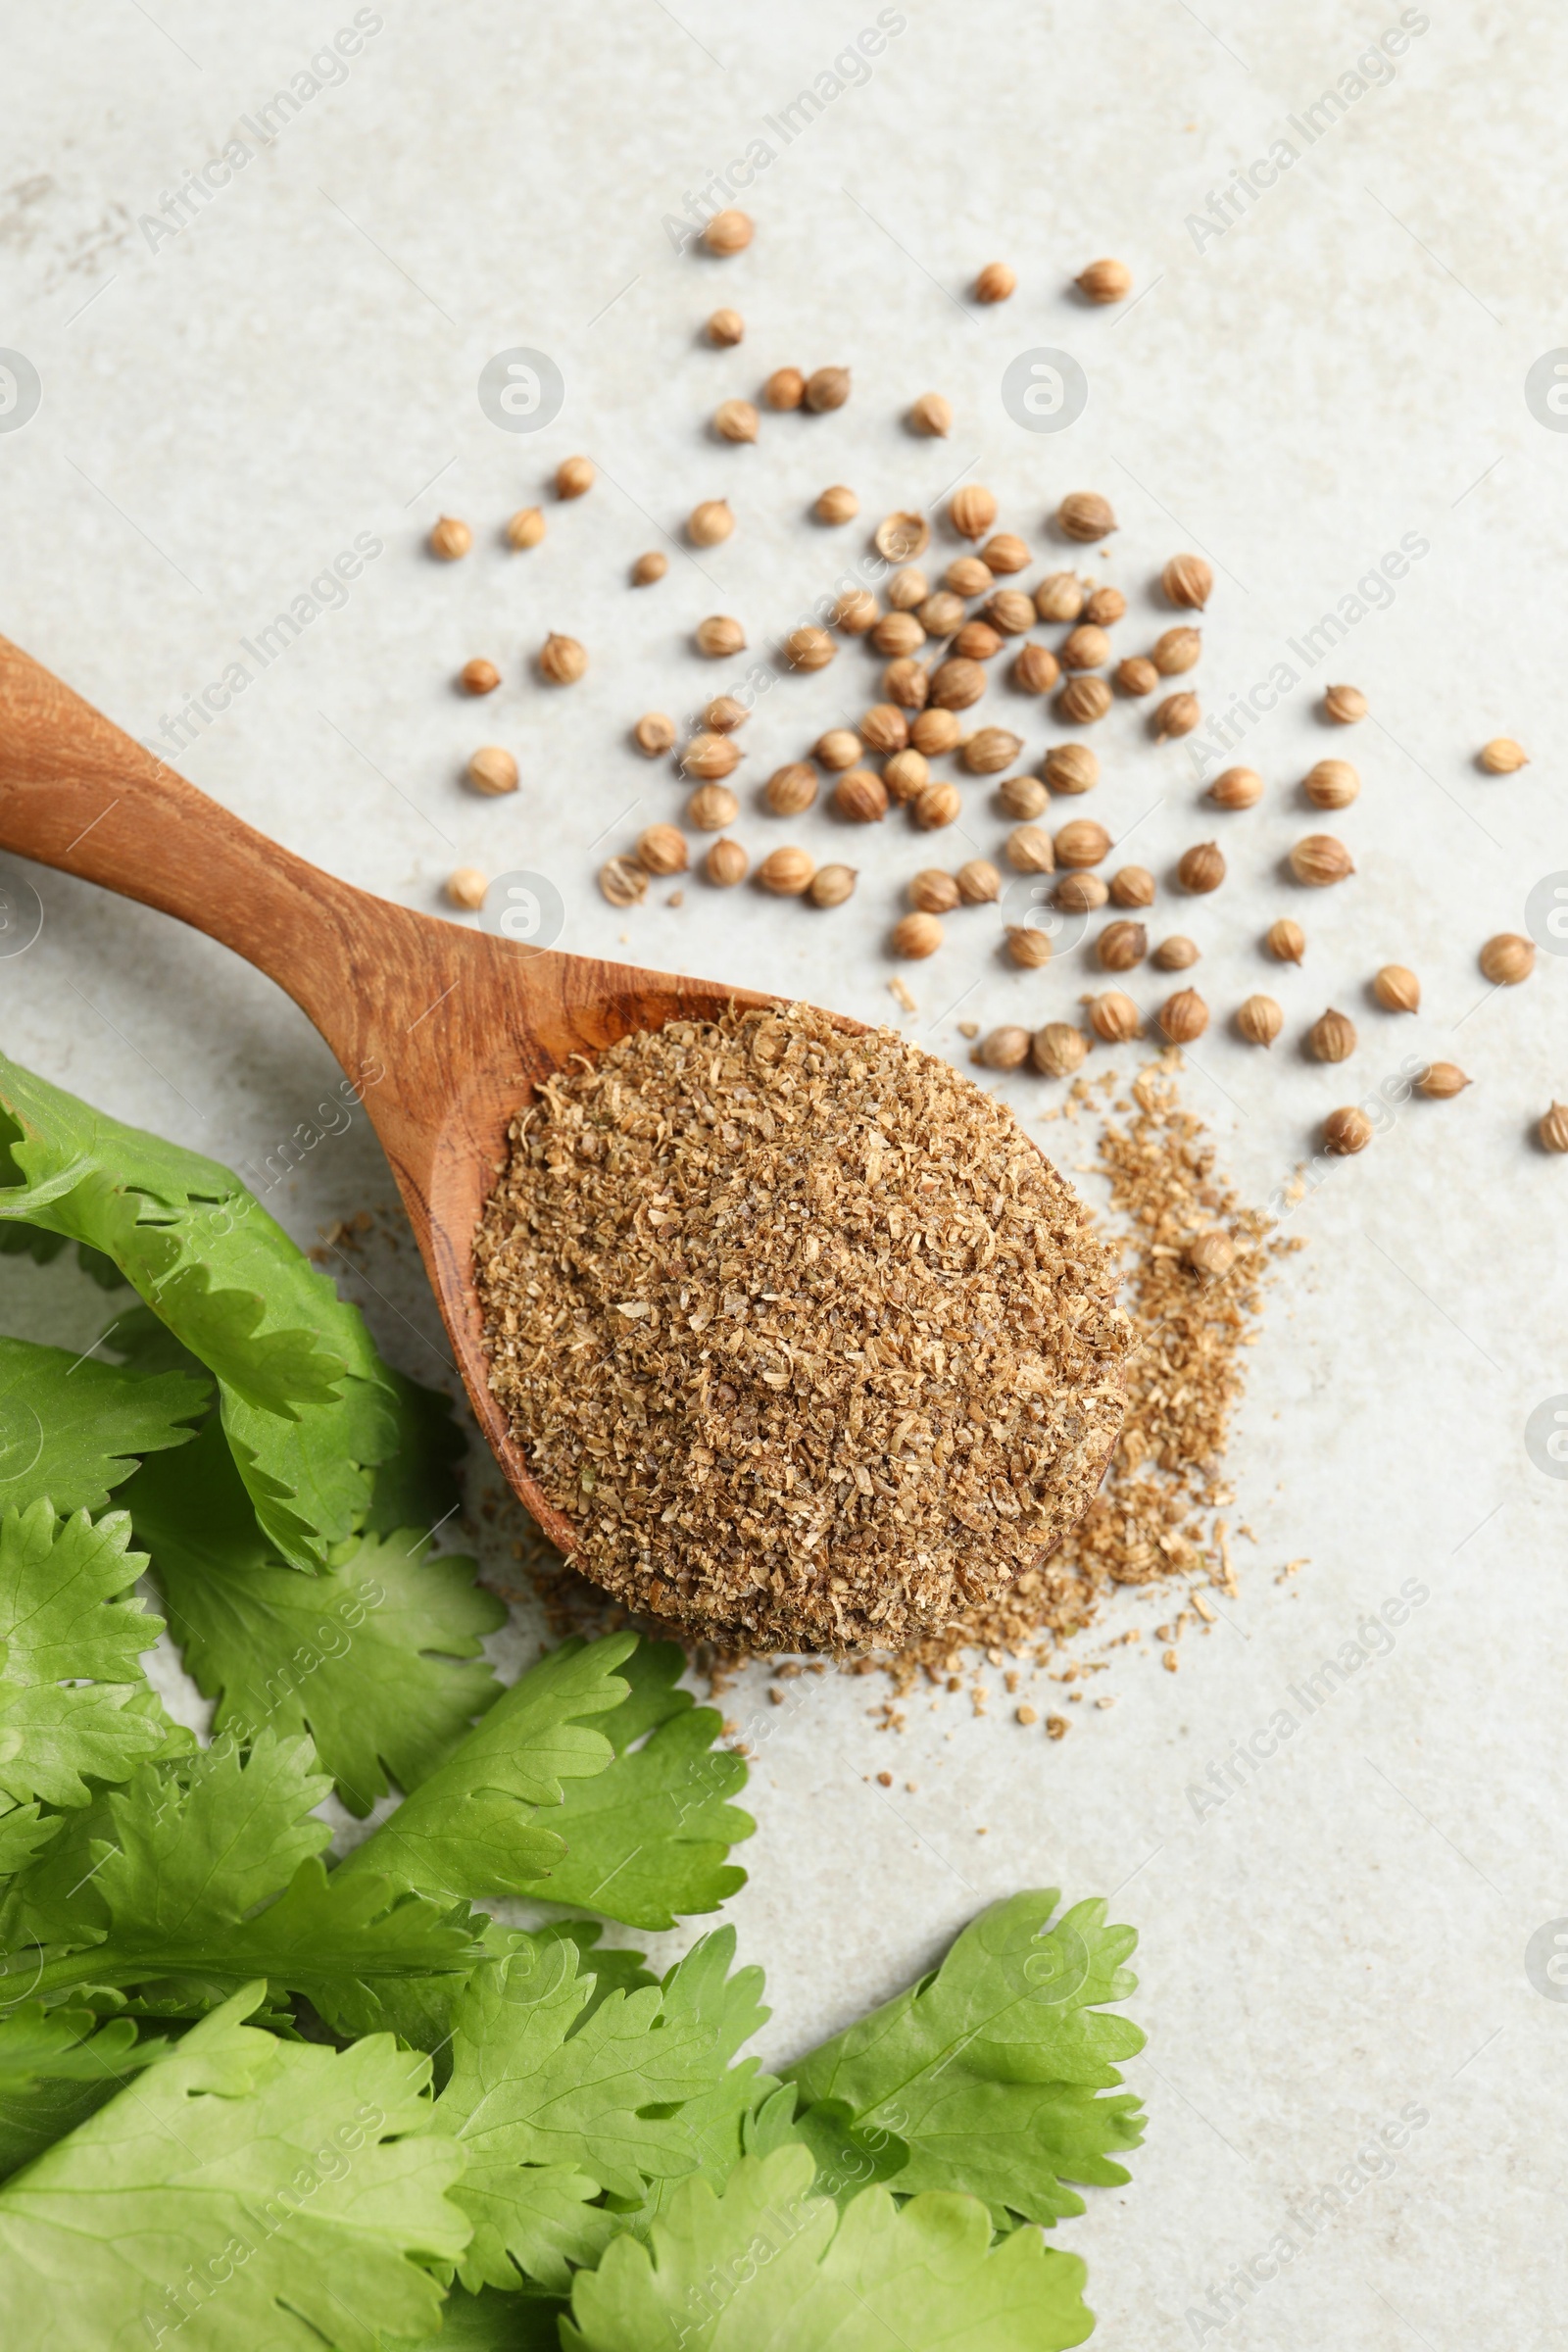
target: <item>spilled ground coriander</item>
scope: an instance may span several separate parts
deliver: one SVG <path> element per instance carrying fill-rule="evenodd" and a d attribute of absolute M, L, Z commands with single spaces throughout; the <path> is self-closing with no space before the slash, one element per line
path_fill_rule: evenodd
<path fill-rule="evenodd" d="M 1114 1270 L 1083 1205 L 1000 1102 L 890 1030 L 855 1034 L 808 1006 L 741 1010 L 624 1037 L 595 1063 L 557 1073 L 513 1127 L 512 1153 L 475 1239 L 493 1388 L 544 1492 L 580 1531 L 573 1563 L 619 1601 L 745 1648 L 888 1648 L 1000 1599 L 1083 1514 L 1120 1427 L 1130 1325 L 1113 1301 Z"/>

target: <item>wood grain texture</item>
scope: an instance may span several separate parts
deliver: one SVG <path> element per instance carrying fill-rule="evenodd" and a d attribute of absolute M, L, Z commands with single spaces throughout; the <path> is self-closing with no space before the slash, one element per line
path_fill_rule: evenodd
<path fill-rule="evenodd" d="M 508 1125 L 538 1080 L 575 1054 L 595 1054 L 629 1031 L 772 1001 L 754 992 L 518 945 L 406 909 L 340 881 L 273 843 L 198 791 L 8 640 L 0 637 L 0 848 L 63 870 L 178 917 L 241 955 L 294 998 L 356 1082 L 398 1183 L 477 1420 L 515 1493 L 562 1550 L 572 1549 L 575 1532 L 537 1488 L 489 1390 L 473 1273 L 473 1238 L 482 1204 L 506 1156 Z"/>

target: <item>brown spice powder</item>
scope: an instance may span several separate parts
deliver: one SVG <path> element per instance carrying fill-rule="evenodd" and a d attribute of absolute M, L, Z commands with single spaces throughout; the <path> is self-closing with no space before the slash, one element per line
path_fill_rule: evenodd
<path fill-rule="evenodd" d="M 494 1388 L 544 1490 L 581 1533 L 573 1564 L 628 1606 L 653 1611 L 735 1647 L 888 1647 L 969 1610 L 993 1608 L 1083 1514 L 1121 1423 L 1129 1323 L 1114 1303 L 1114 1270 L 1084 1206 L 996 1100 L 889 1029 L 856 1036 L 797 1004 L 628 1035 L 593 1065 L 557 1074 L 513 1127 L 511 1163 L 488 1203 L 475 1246 Z"/>

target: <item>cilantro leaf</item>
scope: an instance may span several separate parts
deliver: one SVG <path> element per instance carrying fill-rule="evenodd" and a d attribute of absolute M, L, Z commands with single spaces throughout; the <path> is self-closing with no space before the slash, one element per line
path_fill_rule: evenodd
<path fill-rule="evenodd" d="M 564 2297 L 523 2288 L 513 2293 L 487 2288 L 475 2295 L 459 2291 L 448 2296 L 439 2332 L 409 2348 L 406 2352 L 560 2352 L 561 2342 L 558 2322 L 570 2308 Z"/>
<path fill-rule="evenodd" d="M 281 1987 L 329 2000 L 338 1983 L 468 1970 L 482 1954 L 464 1919 L 365 1873 L 351 1882 L 327 1877 L 318 1855 L 331 1832 L 313 1812 L 330 1784 L 311 1769 L 310 1743 L 263 1735 L 246 1756 L 227 1741 L 161 1767 L 142 1767 L 125 1789 L 107 1792 L 96 1809 L 88 1874 L 65 1886 L 74 1855 L 53 1846 L 15 1888 L 10 1913 L 44 1943 L 75 1947 L 36 1965 L 30 1989 L 47 1998 L 61 1989 L 173 1983 L 175 2003 L 200 2010 L 238 1982 L 260 1975 Z"/>
<path fill-rule="evenodd" d="M 1085 2207 L 1065 2181 L 1116 2185 L 1130 2178 L 1111 2153 L 1138 2145 L 1143 2133 L 1139 2099 L 1094 2095 L 1123 2081 L 1113 2062 L 1141 2050 L 1146 2036 L 1127 2019 L 1104 2014 L 1101 2004 L 1127 1998 L 1137 1981 L 1121 1964 L 1137 1941 L 1133 1929 L 1104 1926 L 1105 1906 L 1099 1898 L 1080 1903 L 1050 1925 L 1059 1894 L 1054 1889 L 1021 1893 L 987 1909 L 962 1932 L 935 1973 L 787 2070 L 808 2107 L 827 2098 L 841 2103 L 857 2126 L 889 2130 L 909 2144 L 908 2162 L 895 2177 L 899 2193 L 954 2188 L 981 2196 L 1002 2229 L 1016 2217 L 1046 2225 Z"/>
<path fill-rule="evenodd" d="M 94 1512 L 105 1506 L 111 1490 L 131 1474 L 138 1456 L 185 1446 L 194 1432 L 187 1426 L 208 1404 L 212 1384 L 174 1372 L 144 1379 L 61 1348 L 0 1336 L 0 1503 L 21 1506 L 46 1494 L 62 1517 L 83 1507 Z"/>
<path fill-rule="evenodd" d="M 898 2211 L 887 2188 L 866 2189 L 843 2210 L 810 2194 L 812 2160 L 808 2149 L 786 2147 L 765 2158 L 743 2158 L 719 2195 L 703 2180 L 681 2183 L 653 2230 L 651 2250 L 627 2234 L 615 2238 L 596 2271 L 582 2271 L 572 2281 L 572 2318 L 561 2326 L 568 2352 L 730 2352 L 787 2345 L 790 2352 L 838 2352 L 850 2345 L 902 2347 L 902 2352 L 1063 2352 L 1089 2335 L 1094 2320 L 1081 2299 L 1085 2266 L 1074 2256 L 1047 2250 L 1036 2232 L 1019 2230 L 993 2249 L 989 2218 L 980 2202 L 955 2194 L 924 2194 Z"/>
<path fill-rule="evenodd" d="M 713 1910 L 746 1882 L 746 1871 L 727 1863 L 728 1848 L 756 1831 L 752 1817 L 722 1801 L 746 1786 L 747 1769 L 740 1756 L 713 1746 L 723 1722 L 716 1710 L 699 1707 L 676 1681 L 686 1662 L 678 1643 L 644 1642 L 617 1669 L 630 1686 L 627 1697 L 600 1726 L 615 1749 L 615 1761 L 597 1777 L 572 1784 L 551 1825 L 566 1842 L 566 1853 L 545 1876 L 515 1890 L 555 1902 L 584 1906 L 644 1930 L 669 1929 L 678 1915 Z"/>
<path fill-rule="evenodd" d="M 466 1452 L 466 1440 L 448 1396 L 385 1366 L 382 1373 L 391 1390 L 396 1436 L 392 1451 L 375 1465 L 368 1510 L 364 1521 L 365 1533 L 386 1535 L 412 1528 L 431 1534 L 458 1509 L 462 1497 L 456 1471 Z"/>
<path fill-rule="evenodd" d="M 628 1688 L 615 1672 L 636 1646 L 636 1636 L 617 1633 L 587 1645 L 569 1640 L 542 1658 L 503 1693 L 450 1755 L 341 1864 L 339 1877 L 369 1868 L 415 1890 L 472 1902 L 519 1894 L 554 1868 L 566 1849 L 554 1825 L 562 1809 L 564 1785 L 604 1772 L 614 1751 L 603 1732 L 590 1725 L 622 1702 Z"/>
<path fill-rule="evenodd" d="M 567 2283 L 567 2264 L 594 2260 L 619 2223 L 589 2201 L 605 2190 L 641 2202 L 648 2184 L 689 2174 L 700 2160 L 700 2144 L 689 2110 L 730 2090 L 749 2104 L 757 2060 L 729 2069 L 735 2046 L 766 2017 L 755 2000 L 761 1975 L 753 1968 L 730 1980 L 734 1933 L 724 1929 L 703 1939 L 657 1988 L 611 1992 L 597 2001 L 571 1939 L 525 1939 L 504 1962 L 471 1978 L 456 2009 L 451 2077 L 436 2105 L 435 2122 L 462 2140 L 467 2163 L 458 2194 L 476 2229 L 461 2273 L 466 2285 L 515 2286 L 519 2270 L 558 2290 Z"/>
<path fill-rule="evenodd" d="M 67 1246 L 67 1236 L 18 1221 L 0 1226 L 0 1255 L 25 1255 L 41 1266 L 51 1264 Z M 109 1290 L 124 1287 L 124 1279 L 116 1265 L 100 1250 L 85 1243 L 77 1243 L 76 1253 L 79 1269 L 102 1289 Z"/>
<path fill-rule="evenodd" d="M 170 1629 L 200 1690 L 219 1701 L 213 1729 L 248 1740 L 265 1725 L 284 1736 L 308 1731 L 346 1806 L 363 1816 L 387 1792 L 389 1773 L 406 1791 L 426 1779 L 500 1690 L 480 1642 L 506 1619 L 505 1605 L 475 1583 L 474 1563 L 460 1556 L 422 1556 L 423 1538 L 407 1529 L 383 1541 L 368 1536 L 349 1559 L 310 1580 L 281 1565 L 264 1537 L 216 1419 L 179 1458 L 147 1462 L 124 1495 L 168 1606 Z"/>
<path fill-rule="evenodd" d="M 0 1790 L 17 1804 L 38 1796 L 56 1805 L 78 1806 L 89 1798 L 84 1779 L 122 1780 L 162 1744 L 162 1729 L 127 1703 L 145 1687 L 139 1654 L 152 1646 L 162 1626 L 137 1600 L 126 1595 L 146 1562 L 127 1550 L 131 1525 L 124 1513 L 112 1513 L 95 1525 L 84 1510 L 61 1522 L 47 1498 L 0 1514 Z"/>
<path fill-rule="evenodd" d="M 223 1426 L 263 1525 L 290 1565 L 313 1572 L 326 1566 L 329 1548 L 355 1532 L 370 1502 L 372 1470 L 398 1443 L 393 1397 L 363 1323 L 232 1173 L 214 1162 L 106 1117 L 0 1055 L 0 1219 L 19 1219 L 102 1249 L 169 1327 L 219 1379 Z"/>
<path fill-rule="evenodd" d="M 0 2293 L 6 2309 L 9 2352 L 169 2338 L 193 2352 L 265 2344 L 270 2352 L 375 2352 L 385 2339 L 426 2335 L 440 2323 L 441 2291 L 421 2262 L 457 2260 L 469 2232 L 448 2191 L 462 2161 L 450 2139 L 429 2131 L 428 2062 L 377 2037 L 342 2051 L 281 2040 L 242 2023 L 261 1998 L 252 1984 L 193 2028 L 174 2050 L 0 2190 Z"/>
<path fill-rule="evenodd" d="M 160 2037 L 138 2042 L 135 2024 L 121 2017 L 102 2027 L 91 2010 L 46 2009 L 32 2001 L 0 2018 L 0 2178 L 18 2170 L 96 2110 L 136 2072 L 165 2055 L 171 2045 Z"/>

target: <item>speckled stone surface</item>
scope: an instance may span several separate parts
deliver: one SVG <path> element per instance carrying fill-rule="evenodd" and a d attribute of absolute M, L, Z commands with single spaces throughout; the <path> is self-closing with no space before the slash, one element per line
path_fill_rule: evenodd
<path fill-rule="evenodd" d="M 1568 28 L 1545 9 L 1246 6 L 760 12 L 704 0 L 556 11 L 385 6 L 345 62 L 355 10 L 63 4 L 9 21 L 0 81 L 0 342 L 36 369 L 42 406 L 0 439 L 1 627 L 146 740 L 239 662 L 252 674 L 174 762 L 222 804 L 358 884 L 431 910 L 456 864 L 546 875 L 564 902 L 563 945 L 810 996 L 966 1057 L 956 1023 L 1069 1018 L 1091 978 L 1080 956 L 1026 973 L 1001 959 L 994 912 L 961 912 L 898 1007 L 885 937 L 918 865 L 997 853 L 1006 826 L 977 780 L 957 838 L 759 814 L 760 780 L 875 697 L 876 664 L 853 647 L 815 677 L 779 676 L 767 649 L 864 555 L 877 516 L 979 478 L 1044 566 L 1074 560 L 1044 524 L 1065 491 L 1102 490 L 1122 523 L 1094 571 L 1127 590 L 1126 652 L 1169 622 L 1151 586 L 1167 554 L 1200 547 L 1217 571 L 1196 685 L 1210 714 L 1253 698 L 1238 750 L 1269 787 L 1256 810 L 1226 817 L 1201 801 L 1192 743 L 1154 747 L 1136 704 L 1104 721 L 1093 809 L 1160 879 L 1155 924 L 1192 933 L 1214 1018 L 1185 1084 L 1250 1200 L 1287 1186 L 1326 1110 L 1396 1079 L 1405 1055 L 1457 1059 L 1476 1082 L 1455 1103 L 1406 1105 L 1299 1204 L 1233 1452 L 1242 1595 L 1170 1675 L 1118 1648 L 1056 1744 L 1017 1725 L 993 1669 L 990 1713 L 917 1695 L 902 1737 L 873 1728 L 874 1683 L 827 1678 L 774 1710 L 756 1671 L 725 1701 L 758 1749 L 750 1886 L 733 1908 L 746 1956 L 766 1962 L 781 2059 L 910 1979 L 980 1903 L 1026 1882 L 1106 1893 L 1139 1929 L 1149 2137 L 1133 2179 L 1057 2233 L 1087 2258 L 1104 2352 L 1224 2345 L 1543 2352 L 1563 2337 L 1568 1990 L 1538 1931 L 1568 1916 L 1565 1515 L 1549 1402 L 1567 1390 L 1561 1262 L 1567 1166 L 1534 1148 L 1532 1123 L 1568 1082 L 1563 958 L 1544 951 L 1526 987 L 1491 992 L 1475 956 L 1568 860 L 1560 749 L 1564 421 L 1553 407 L 1564 221 L 1558 145 Z M 267 980 L 151 913 L 10 860 L 3 878 L 43 903 L 37 943 L 0 961 L 5 1049 L 110 1109 L 221 1157 L 261 1161 L 310 1117 L 334 1074 L 322 1047 Z M 689 882 L 619 912 L 594 891 L 594 864 L 683 797 L 625 731 L 651 706 L 681 715 L 755 670 L 737 837 L 858 863 L 858 895 L 833 914 Z M 345 1282 L 396 1361 L 446 1382 L 442 1337 L 410 1249 L 375 1240 Z M 271 1196 L 302 1240 L 391 1192 L 362 1118 Z M 1358 873 L 1336 892 L 1293 890 L 1281 859 L 1314 819 L 1298 779 L 1331 751 L 1360 765 L 1363 795 L 1337 822 Z M 705 420 L 780 364 L 851 366 L 854 397 L 833 416 L 765 416 L 758 446 L 721 446 Z M 678 248 L 665 220 L 750 146 L 756 243 L 724 264 Z M 537 433 L 498 430 L 475 395 L 486 363 L 522 347 L 560 369 L 562 411 Z M 1008 367 L 1044 350 L 1076 363 L 1088 405 L 1065 431 L 1024 430 L 1002 397 Z M 7 1325 L 92 1337 L 100 1301 L 7 1263 Z M 1412 1582 L 1423 1597 L 1310 1713 L 1294 1692 Z M 1167 878 L 1182 848 L 1214 836 L 1231 863 L 1221 892 L 1181 903 Z M 1332 1070 L 1302 1059 L 1299 1034 L 1331 1003 L 1358 1022 L 1357 1057 Z M 463 762 L 485 740 L 514 749 L 523 787 L 502 802 L 464 789 Z M 1068 281 L 1097 254 L 1129 262 L 1137 300 L 1093 311 Z M 1263 986 L 1287 1013 L 1272 1054 L 1246 1049 L 1222 1017 Z M 526 659 L 556 629 L 589 648 L 586 681 L 548 689 Z M 239 139 L 248 158 L 176 233 L 181 180 Z M 1422 976 L 1418 1018 L 1377 1013 L 1366 983 L 1391 958 Z M 321 610 L 267 663 L 243 650 L 317 580 Z M 748 657 L 702 662 L 689 633 L 710 612 L 744 621 Z M 1066 731 L 999 685 L 985 705 L 1040 751 Z M 738 518 L 724 546 L 686 548 L 680 517 L 722 495 Z M 1265 964 L 1257 936 L 1282 911 L 1309 934 L 1299 971 Z M 1374 714 L 1348 733 L 1317 717 L 1324 683 L 1363 686 Z M 473 523 L 474 554 L 438 566 L 421 538 L 443 510 Z M 949 440 L 912 439 L 902 414 L 926 389 L 954 403 Z M 965 289 L 990 258 L 1019 270 L 1011 303 L 977 311 Z M 830 481 L 858 489 L 861 520 L 830 533 L 808 511 Z M 573 451 L 600 467 L 591 496 L 559 506 L 547 477 Z M 1478 773 L 1476 748 L 1506 732 L 1533 754 L 1511 780 Z M 506 683 L 480 707 L 451 691 L 456 668 L 483 652 Z M 550 533 L 522 557 L 499 543 L 506 515 L 541 502 Z M 720 301 L 745 313 L 746 343 L 719 353 L 699 332 Z M 380 547 L 339 597 L 323 575 L 358 539 Z M 1053 1096 L 1023 1077 L 994 1081 L 1031 1123 Z M 1033 1127 L 1077 1174 L 1087 1131 Z M 634 594 L 627 566 L 663 546 L 669 576 Z M 503 1514 L 478 1539 L 503 1575 L 515 1530 Z M 523 1609 L 499 1654 L 531 1656 L 539 1624 Z"/>

